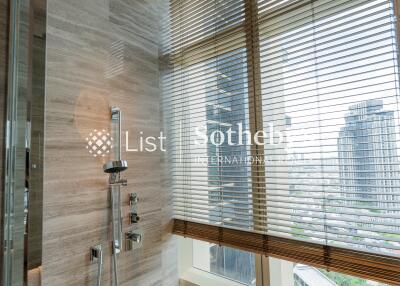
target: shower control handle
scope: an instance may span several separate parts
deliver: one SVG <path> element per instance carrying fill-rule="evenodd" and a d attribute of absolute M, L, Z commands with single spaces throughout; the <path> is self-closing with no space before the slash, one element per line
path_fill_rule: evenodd
<path fill-rule="evenodd" d="M 130 222 L 133 223 L 139 223 L 137 222 L 141 219 L 140 218 L 136 212 L 131 212 L 130 215 Z"/>
<path fill-rule="evenodd" d="M 130 193 L 129 196 L 129 202 L 131 206 L 133 206 L 138 203 L 139 199 L 138 198 L 137 193 Z"/>
<path fill-rule="evenodd" d="M 129 251 L 133 249 L 135 243 L 136 244 L 140 244 L 142 241 L 142 234 L 138 233 L 137 233 L 134 231 L 130 231 L 126 233 L 125 234 L 125 238 L 126 244 L 125 249 L 126 247 L 126 251 Z"/>
<path fill-rule="evenodd" d="M 126 233 L 126 239 L 131 241 L 133 242 L 140 243 L 142 238 L 142 235 L 134 232 L 132 231 Z"/>

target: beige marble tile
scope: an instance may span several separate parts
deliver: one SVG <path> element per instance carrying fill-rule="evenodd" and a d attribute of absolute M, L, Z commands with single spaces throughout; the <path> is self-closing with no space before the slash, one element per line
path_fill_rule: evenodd
<path fill-rule="evenodd" d="M 101 243 L 105 248 L 104 285 L 111 285 L 110 274 L 110 212 L 108 200 L 107 177 L 102 171 L 103 160 L 91 156 L 85 148 L 85 138 L 92 129 L 109 128 L 109 106 L 115 105 L 121 107 L 123 114 L 123 129 L 133 134 L 143 131 L 145 135 L 156 136 L 161 129 L 159 74 L 158 58 L 160 42 L 159 1 L 149 0 L 48 0 L 47 41 L 46 116 L 45 151 L 43 262 L 43 286 L 80 286 L 93 285 L 96 273 L 96 266 L 90 263 L 88 255 L 90 246 Z M 123 152 L 124 159 L 128 160 L 129 168 L 124 174 L 128 181 L 128 187 L 123 188 L 123 227 L 125 231 L 131 229 L 127 217 L 129 211 L 128 196 L 129 192 L 137 192 L 140 198 L 139 211 L 142 218 L 138 226 L 144 231 L 144 248 L 120 254 L 120 285 L 178 285 L 175 242 L 168 233 L 171 216 L 170 195 L 164 185 L 163 159 L 161 152 L 147 153 Z"/>

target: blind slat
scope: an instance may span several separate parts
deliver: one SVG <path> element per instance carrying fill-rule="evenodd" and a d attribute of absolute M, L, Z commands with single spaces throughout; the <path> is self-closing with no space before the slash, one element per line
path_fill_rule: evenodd
<path fill-rule="evenodd" d="M 162 85 L 165 128 L 167 134 L 168 186 L 172 191 L 175 221 L 174 232 L 178 234 L 333 270 L 400 286 L 400 141 L 399 68 L 396 18 L 392 0 L 243 0 L 217 1 L 211 5 L 202 0 L 171 0 L 170 36 L 162 59 L 166 61 Z M 254 133 L 263 131 L 263 137 L 258 146 L 254 140 Z M 239 134 L 239 125 L 245 133 Z"/>

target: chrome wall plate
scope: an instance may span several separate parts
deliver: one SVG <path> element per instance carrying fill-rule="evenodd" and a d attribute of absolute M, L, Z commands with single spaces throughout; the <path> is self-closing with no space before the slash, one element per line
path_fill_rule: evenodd
<path fill-rule="evenodd" d="M 143 243 L 143 239 L 144 239 L 143 235 L 143 231 L 142 231 L 139 229 L 134 229 L 136 230 L 132 230 L 125 233 L 125 251 L 128 251 L 135 250 L 142 247 Z"/>

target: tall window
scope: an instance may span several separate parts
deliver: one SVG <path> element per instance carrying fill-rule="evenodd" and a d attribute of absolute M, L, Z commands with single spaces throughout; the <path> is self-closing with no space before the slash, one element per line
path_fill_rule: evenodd
<path fill-rule="evenodd" d="M 163 82 L 165 121 L 168 132 L 171 187 L 174 193 L 175 233 L 282 258 L 389 283 L 400 283 L 400 198 L 399 135 L 400 130 L 398 53 L 396 11 L 398 2 L 394 0 L 254 0 L 204 1 L 172 0 L 170 7 L 169 32 L 164 51 L 166 63 Z M 218 270 L 229 250 L 212 246 L 209 250 Z M 235 259 L 249 259 L 237 251 Z"/>
<path fill-rule="evenodd" d="M 248 100 L 247 57 L 244 28 L 244 13 L 245 9 L 243 1 L 230 1 L 204 1 L 185 1 L 173 3 L 171 7 L 171 20 L 172 38 L 167 47 L 171 65 L 166 69 L 164 82 L 166 119 L 170 149 L 169 157 L 170 161 L 172 185 L 174 192 L 174 208 L 176 217 L 238 228 L 252 228 L 251 205 L 251 169 L 249 164 L 240 160 L 232 161 L 232 158 L 245 158 L 251 154 L 247 137 L 238 138 L 238 129 L 249 130 Z M 255 255 L 232 248 L 193 241 L 193 266 L 206 271 L 249 285 L 255 285 Z M 242 142 L 234 146 L 227 141 Z"/>
<path fill-rule="evenodd" d="M 265 156 L 272 160 L 266 164 L 266 183 L 268 211 L 268 222 L 267 227 L 271 234 L 290 236 L 327 244 L 395 254 L 399 247 L 399 225 L 396 221 L 399 216 L 400 198 L 399 186 L 400 178 L 398 154 L 399 143 L 398 76 L 397 46 L 392 2 L 381 1 L 313 1 L 284 13 L 279 13 L 260 27 L 261 66 L 264 128 L 274 127 L 283 139 L 280 143 L 266 148 Z M 266 5 L 264 13 L 272 13 L 279 7 Z"/>

